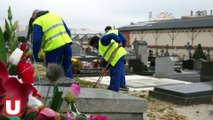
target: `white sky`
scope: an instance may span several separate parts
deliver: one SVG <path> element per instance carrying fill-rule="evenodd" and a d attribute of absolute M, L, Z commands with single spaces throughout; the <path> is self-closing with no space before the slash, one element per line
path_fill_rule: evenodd
<path fill-rule="evenodd" d="M 13 21 L 18 20 L 20 25 L 24 25 L 28 24 L 28 22 L 33 10 L 36 9 L 48 10 L 56 13 L 60 15 L 67 24 L 69 28 L 76 28 L 78 29 L 83 28 L 87 28 L 92 30 L 97 31 L 103 32 L 105 26 L 109 25 L 119 27 L 130 24 L 132 22 L 147 21 L 148 19 L 149 11 L 152 11 L 152 16 L 155 16 L 162 12 L 172 13 L 176 18 L 180 18 L 182 16 L 190 15 L 190 11 L 193 10 L 194 12 L 198 10 L 207 10 L 208 14 L 211 9 L 213 9 L 213 0 L 0 0 L 0 26 L 4 26 L 4 18 L 7 18 L 7 11 L 9 6 L 11 6 L 13 15 Z"/>

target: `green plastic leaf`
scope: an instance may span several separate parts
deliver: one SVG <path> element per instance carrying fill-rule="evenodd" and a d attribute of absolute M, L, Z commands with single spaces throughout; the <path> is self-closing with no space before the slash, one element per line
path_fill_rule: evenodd
<path fill-rule="evenodd" d="M 18 25 L 18 21 L 15 21 L 14 26 L 13 24 L 14 31 L 15 31 Z"/>
<path fill-rule="evenodd" d="M 0 29 L 0 61 L 4 62 L 6 65 L 7 59 L 7 55 L 5 43 L 4 36 L 3 35 L 1 27 Z"/>
<path fill-rule="evenodd" d="M 5 19 L 5 24 L 6 32 L 9 34 L 11 34 L 12 30 L 9 25 L 8 21 Z"/>
<path fill-rule="evenodd" d="M 54 93 L 53 94 L 53 98 L 51 103 L 50 106 L 51 109 L 58 112 L 62 103 L 62 99 L 63 101 L 62 97 L 63 93 L 62 91 L 58 91 L 58 87 L 56 86 L 55 86 L 53 91 Z"/>
<path fill-rule="evenodd" d="M 11 7 L 9 5 L 8 14 L 8 19 L 11 20 L 12 20 L 12 14 Z"/>
<path fill-rule="evenodd" d="M 32 112 L 28 114 L 27 114 L 23 120 L 34 120 L 36 113 L 37 112 Z"/>
<path fill-rule="evenodd" d="M 9 118 L 9 120 L 21 120 L 20 117 L 16 116 L 11 116 L 7 118 Z"/>
<path fill-rule="evenodd" d="M 12 22 L 12 14 L 11 7 L 9 7 L 8 12 L 8 22 L 5 18 L 5 25 L 6 31 L 9 35 L 9 40 L 8 38 L 9 42 L 9 46 L 11 53 L 14 49 L 15 51 L 15 49 L 18 45 L 18 37 L 15 33 L 15 31 L 18 26 L 18 21 L 15 21 L 15 23 Z"/>
<path fill-rule="evenodd" d="M 10 118 L 8 118 L 4 115 L 3 114 L 0 116 L 0 120 L 8 120 Z"/>

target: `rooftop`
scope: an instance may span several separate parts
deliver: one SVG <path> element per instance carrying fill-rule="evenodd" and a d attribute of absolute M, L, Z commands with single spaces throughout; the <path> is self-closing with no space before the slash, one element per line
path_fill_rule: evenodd
<path fill-rule="evenodd" d="M 200 28 L 213 28 L 213 16 L 211 15 L 203 17 L 182 17 L 182 19 L 177 19 L 165 20 L 147 21 L 135 23 L 130 23 L 132 24 L 128 25 L 118 28 L 118 29 L 122 31 L 137 30 L 151 30 L 155 29 L 159 30 L 166 29 L 177 29 Z"/>

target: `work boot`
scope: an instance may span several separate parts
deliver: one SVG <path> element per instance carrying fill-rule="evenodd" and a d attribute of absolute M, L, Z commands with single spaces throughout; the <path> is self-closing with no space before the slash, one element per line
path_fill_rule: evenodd
<path fill-rule="evenodd" d="M 119 88 L 119 90 L 124 91 L 129 91 L 129 88 L 127 87 L 123 88 Z"/>

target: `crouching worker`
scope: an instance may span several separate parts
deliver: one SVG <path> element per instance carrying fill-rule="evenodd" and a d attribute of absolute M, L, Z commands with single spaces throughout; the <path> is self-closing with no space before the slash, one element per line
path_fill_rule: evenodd
<path fill-rule="evenodd" d="M 107 89 L 118 92 L 120 87 L 120 83 L 122 79 L 125 79 L 124 62 L 124 56 L 127 52 L 126 51 L 122 46 L 120 38 L 116 35 L 111 35 L 110 38 L 106 39 L 101 39 L 97 36 L 92 37 L 89 44 L 95 48 L 97 49 L 100 54 L 104 59 L 105 60 L 110 64 L 110 84 Z M 101 37 L 103 38 L 105 36 Z"/>

